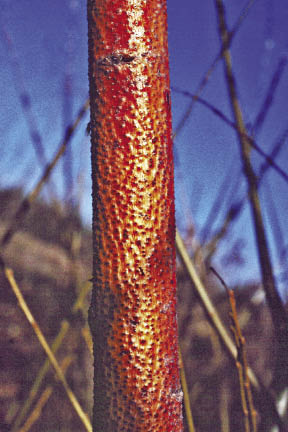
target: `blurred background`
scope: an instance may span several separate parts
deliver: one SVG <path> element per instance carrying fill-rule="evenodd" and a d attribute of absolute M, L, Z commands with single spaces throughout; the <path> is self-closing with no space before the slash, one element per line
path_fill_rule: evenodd
<path fill-rule="evenodd" d="M 223 321 L 229 330 L 229 302 L 222 286 L 208 268 L 213 265 L 235 293 L 241 327 L 246 340 L 249 364 L 267 391 L 269 402 L 255 401 L 260 431 L 284 431 L 288 428 L 287 412 L 288 386 L 285 362 L 277 360 L 286 353 L 279 351 L 262 284 L 263 278 L 259 264 L 259 249 L 247 193 L 247 178 L 243 173 L 240 145 L 235 128 L 222 60 L 219 55 L 221 46 L 215 2 L 204 0 L 199 2 L 167 0 L 173 129 L 174 134 L 176 219 L 178 229 L 207 291 Z M 23 199 L 32 192 L 47 164 L 51 161 L 88 97 L 88 75 L 86 3 L 76 0 L 40 2 L 33 0 L 0 0 L 0 123 L 2 143 L 0 149 L 0 232 L 2 239 Z M 67 378 L 85 410 L 91 414 L 92 357 L 89 349 L 91 343 L 86 321 L 91 277 L 91 188 L 90 139 L 86 132 L 90 113 L 86 110 L 70 138 L 65 152 L 26 215 L 19 213 L 14 227 L 17 231 L 9 243 L 2 243 L 3 256 L 15 272 L 15 277 L 28 304 L 50 344 L 64 326 L 64 336 L 56 356 L 67 369 Z M 288 136 L 287 104 L 288 6 L 285 0 L 224 1 L 228 31 L 234 31 L 230 49 L 237 94 L 247 132 L 253 138 L 258 150 L 251 148 L 251 163 L 259 179 L 258 192 L 277 291 L 285 311 L 288 299 L 287 280 L 288 231 L 286 222 L 288 207 L 287 192 Z M 0 335 L 3 342 L 0 354 L 0 431 L 72 431 L 84 430 L 59 383 L 51 370 L 39 378 L 39 369 L 45 360 L 45 355 L 5 279 L 0 275 Z M 183 263 L 180 258 L 177 262 L 178 284 L 179 334 L 196 431 L 244 431 L 237 369 L 225 353 L 218 337 L 208 321 Z M 30 391 L 39 382 L 39 391 Z"/>

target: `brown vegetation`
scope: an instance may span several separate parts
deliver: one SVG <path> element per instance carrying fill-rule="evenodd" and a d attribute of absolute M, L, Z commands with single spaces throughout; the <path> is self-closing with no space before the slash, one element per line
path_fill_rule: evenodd
<path fill-rule="evenodd" d="M 86 327 L 85 321 L 89 300 L 87 295 L 83 311 L 74 314 L 71 310 L 81 285 L 90 278 L 91 250 L 91 234 L 83 229 L 77 217 L 70 219 L 56 208 L 37 201 L 30 219 L 26 218 L 25 227 L 16 234 L 5 252 L 5 260 L 12 265 L 24 296 L 39 325 L 50 344 L 57 334 L 64 319 L 69 321 L 70 327 L 57 354 L 60 363 L 70 358 L 71 363 L 67 371 L 67 378 L 85 410 L 91 413 L 92 395 L 92 358 L 80 329 Z M 193 415 L 197 431 L 220 430 L 227 421 L 232 431 L 242 431 L 243 417 L 241 407 L 239 384 L 236 367 L 223 350 L 218 337 L 207 321 L 206 316 L 184 268 L 178 265 L 178 309 L 179 335 Z M 19 307 L 10 287 L 1 275 L 0 307 L 1 349 L 1 386 L 0 399 L 1 431 L 9 430 L 27 398 L 38 371 L 45 359 L 43 350 Z M 239 287 L 235 292 L 240 325 L 246 340 L 249 364 L 265 386 L 270 386 L 275 358 L 273 351 L 274 341 L 270 315 L 262 296 L 260 285 Z M 53 430 L 76 431 L 84 429 L 72 408 L 63 389 L 50 369 L 41 385 L 38 393 L 24 420 L 52 387 L 53 390 L 43 405 L 40 417 L 30 430 L 37 432 Z M 229 327 L 229 303 L 226 294 L 214 277 L 209 276 L 207 285 L 209 294 L 225 325 Z M 5 191 L 1 196 L 5 196 L 6 217 L 1 216 L 0 231 L 4 230 L 12 210 L 21 197 L 20 191 Z M 61 236 L 70 236 L 74 229 L 81 234 L 81 245 L 77 257 L 72 257 L 66 243 L 61 241 Z M 38 220 L 40 225 L 44 214 L 53 216 L 54 232 L 44 240 L 47 235 L 46 225 L 36 227 L 31 221 Z M 256 400 L 259 422 L 264 414 L 259 412 L 259 405 Z M 78 284 L 75 278 L 75 271 L 78 279 Z"/>

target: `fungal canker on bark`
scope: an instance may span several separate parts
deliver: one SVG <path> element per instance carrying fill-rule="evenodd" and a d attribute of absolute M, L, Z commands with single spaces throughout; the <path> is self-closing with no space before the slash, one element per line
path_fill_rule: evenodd
<path fill-rule="evenodd" d="M 168 432 L 182 432 L 182 394 L 179 381 L 176 306 L 175 226 L 173 163 L 168 57 L 166 0 L 88 0 L 89 83 L 90 87 L 92 172 L 93 194 L 93 243 L 94 249 L 93 272 L 93 292 L 89 316 L 94 345 L 95 374 L 94 379 L 94 406 L 93 423 L 95 431 Z"/>

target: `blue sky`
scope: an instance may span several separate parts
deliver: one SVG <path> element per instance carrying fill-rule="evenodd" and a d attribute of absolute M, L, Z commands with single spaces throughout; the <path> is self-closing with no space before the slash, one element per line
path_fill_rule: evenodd
<path fill-rule="evenodd" d="M 75 116 L 88 95 L 86 2 L 78 0 L 40 2 L 36 0 L 0 0 L 0 92 L 1 96 L 0 117 L 1 136 L 0 187 L 22 185 L 27 192 L 33 187 L 41 172 L 27 126 L 27 119 L 40 134 L 47 159 L 52 157 L 63 136 L 64 124 Z M 175 140 L 175 150 L 177 157 L 175 172 L 177 223 L 183 234 L 191 221 L 196 226 L 196 233 L 200 233 L 225 175 L 229 171 L 232 184 L 238 185 L 233 197 L 241 196 L 245 193 L 246 185 L 241 173 L 238 142 L 233 130 L 203 106 L 196 104 L 187 123 Z M 231 50 L 240 101 L 243 110 L 245 122 L 252 124 L 266 95 L 269 84 L 281 58 L 288 58 L 288 5 L 286 0 L 256 0 L 234 39 Z M 220 47 L 214 2 L 210 0 L 193 1 L 189 0 L 168 0 L 168 20 L 171 86 L 193 93 Z M 223 241 L 215 262 L 228 282 L 254 280 L 259 276 L 249 209 L 247 204 L 245 210 L 237 223 L 231 230 L 229 238 Z M 91 219 L 90 148 L 89 140 L 84 133 L 88 119 L 88 115 L 72 142 L 73 174 L 74 182 L 73 197 L 80 200 L 84 220 L 88 225 Z M 286 66 L 266 120 L 256 139 L 260 147 L 268 153 L 273 144 L 288 125 L 287 112 L 288 80 Z M 279 175 L 270 170 L 263 182 L 260 193 L 267 224 L 276 272 L 280 271 L 280 264 L 274 252 L 271 223 L 267 218 L 267 183 L 272 195 L 283 231 L 283 244 L 288 244 L 287 222 L 287 185 Z M 232 119 L 222 65 L 220 61 L 201 96 L 215 106 Z M 172 91 L 172 111 L 174 129 L 178 124 L 190 101 L 187 97 Z M 246 261 L 243 267 L 228 265 L 223 259 L 235 242 L 243 246 L 242 254 Z M 229 29 L 233 26 L 246 2 L 241 0 L 225 2 Z M 61 199 L 64 193 L 63 164 L 60 163 L 53 177 L 53 192 Z M 285 171 L 288 163 L 287 140 L 276 160 Z M 26 116 L 19 100 L 21 93 L 30 96 L 31 108 Z M 66 76 L 70 76 L 71 92 L 65 95 L 63 85 Z M 253 151 L 253 162 L 257 168 L 263 160 Z M 223 211 L 213 229 L 221 225 Z M 223 193 L 223 202 L 229 197 Z"/>

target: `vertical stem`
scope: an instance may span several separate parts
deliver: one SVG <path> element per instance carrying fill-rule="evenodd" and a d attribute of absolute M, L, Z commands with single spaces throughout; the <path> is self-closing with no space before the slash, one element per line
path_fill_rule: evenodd
<path fill-rule="evenodd" d="M 186 378 L 184 366 L 181 351 L 179 348 L 180 373 L 180 377 L 183 391 L 183 396 L 185 411 L 186 419 L 188 427 L 188 431 L 191 432 L 196 432 L 196 431 L 193 419 L 191 407 L 190 405 L 189 392 Z"/>
<path fill-rule="evenodd" d="M 284 382 L 288 379 L 287 360 L 288 347 L 287 343 L 288 339 L 288 321 L 286 312 L 277 290 L 274 278 L 267 238 L 264 226 L 258 192 L 258 180 L 253 169 L 250 158 L 250 144 L 247 138 L 247 133 L 239 103 L 237 97 L 236 84 L 232 68 L 231 56 L 228 47 L 228 43 L 229 39 L 225 17 L 224 5 L 222 0 L 215 0 L 216 7 L 218 18 L 220 34 L 224 50 L 223 54 L 225 73 L 231 106 L 237 128 L 237 132 L 241 150 L 243 169 L 248 183 L 249 195 L 256 237 L 258 254 L 262 276 L 262 281 L 275 330 L 275 335 L 278 341 L 277 364 L 278 373 L 281 373 Z"/>
<path fill-rule="evenodd" d="M 175 244 L 175 225 L 173 163 L 167 34 L 166 0 L 88 0 L 89 76 L 90 87 L 93 202 L 93 244 L 94 250 L 93 273 L 93 292 L 89 316 L 94 345 L 94 406 L 93 423 L 94 431 L 134 431 L 172 432 L 182 431 L 182 395 L 179 378 L 176 309 Z"/>
<path fill-rule="evenodd" d="M 220 395 L 220 402 L 219 407 L 220 411 L 221 431 L 222 432 L 230 432 L 229 410 L 229 396 L 228 398 L 229 392 L 229 387 L 228 387 L 226 379 L 224 377 L 224 380 L 221 386 Z"/>

